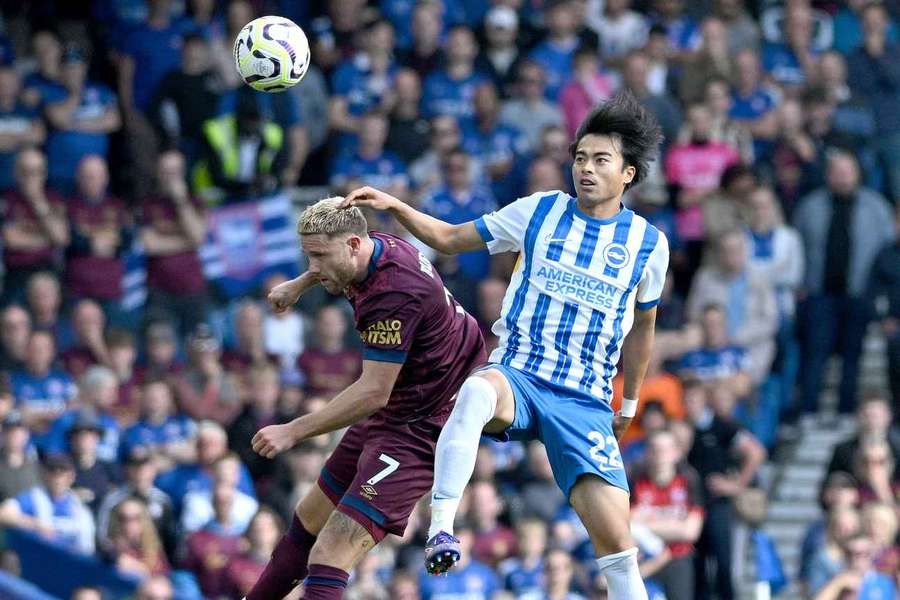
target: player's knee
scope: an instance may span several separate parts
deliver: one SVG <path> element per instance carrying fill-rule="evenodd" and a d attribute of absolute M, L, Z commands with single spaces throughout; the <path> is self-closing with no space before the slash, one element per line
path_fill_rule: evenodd
<path fill-rule="evenodd" d="M 331 566 L 347 571 L 351 570 L 362 556 L 375 545 L 375 541 L 366 529 L 348 516 L 338 511 L 334 511 L 320 532 L 309 556 L 309 564 L 319 564 Z"/>
<path fill-rule="evenodd" d="M 473 376 L 466 379 L 460 389 L 451 418 L 464 422 L 468 426 L 477 426 L 481 428 L 493 417 L 498 397 L 494 384 L 482 376 Z"/>

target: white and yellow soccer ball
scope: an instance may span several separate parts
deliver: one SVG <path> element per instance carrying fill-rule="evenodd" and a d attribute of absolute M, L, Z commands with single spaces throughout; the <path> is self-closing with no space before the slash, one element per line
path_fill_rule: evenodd
<path fill-rule="evenodd" d="M 254 89 L 265 92 L 280 92 L 298 83 L 306 73 L 310 60 L 310 49 L 306 35 L 300 27 L 290 20 L 280 16 L 262 16 L 245 25 L 236 38 L 233 49 L 236 68 L 245 83 Z"/>

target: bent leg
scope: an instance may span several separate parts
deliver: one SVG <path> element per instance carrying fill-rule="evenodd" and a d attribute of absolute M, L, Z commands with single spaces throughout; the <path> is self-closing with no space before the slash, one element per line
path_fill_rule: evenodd
<path fill-rule="evenodd" d="M 306 577 L 309 554 L 320 532 L 334 509 L 334 505 L 318 486 L 313 486 L 298 504 L 289 528 L 275 548 L 265 569 L 251 591 L 246 595 L 246 600 L 270 600 L 283 598 Z"/>
<path fill-rule="evenodd" d="M 570 493 L 569 500 L 588 532 L 598 558 L 597 562 L 600 572 L 606 577 L 610 600 L 647 600 L 647 594 L 638 568 L 637 551 L 630 533 L 629 520 L 630 509 L 628 492 L 594 475 L 583 475 L 577 480 Z"/>
<path fill-rule="evenodd" d="M 453 410 L 439 437 L 436 449 L 432 495 L 432 516 L 428 534 L 429 539 L 443 531 L 452 534 L 454 520 L 462 494 L 473 472 L 482 430 L 497 432 L 505 430 L 513 421 L 515 409 L 512 390 L 505 377 L 496 369 L 489 369 L 469 377 L 460 388 Z"/>
<path fill-rule="evenodd" d="M 307 600 L 338 600 L 342 598 L 349 576 L 349 572 L 376 543 L 369 531 L 346 514 L 334 511 L 321 531 L 309 557 L 309 572 L 305 582 L 303 598 Z"/>

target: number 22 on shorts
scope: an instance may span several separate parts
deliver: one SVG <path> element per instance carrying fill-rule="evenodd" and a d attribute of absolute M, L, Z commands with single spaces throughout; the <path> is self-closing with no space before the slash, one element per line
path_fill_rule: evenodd
<path fill-rule="evenodd" d="M 592 431 L 587 434 L 588 439 L 596 445 L 591 447 L 589 452 L 592 459 L 597 462 L 601 471 L 605 471 L 624 468 L 616 438 L 612 435 L 604 436 L 600 431 Z"/>

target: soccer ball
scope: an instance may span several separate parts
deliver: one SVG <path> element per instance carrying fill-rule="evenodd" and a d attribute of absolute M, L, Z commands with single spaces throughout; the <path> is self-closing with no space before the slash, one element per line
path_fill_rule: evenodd
<path fill-rule="evenodd" d="M 243 27 L 235 40 L 233 50 L 236 67 L 244 82 L 254 89 L 265 92 L 276 92 L 283 91 L 299 82 L 306 73 L 310 60 L 310 50 L 308 41 L 302 29 L 289 19 L 277 16 L 263 16 L 252 21 Z"/>

